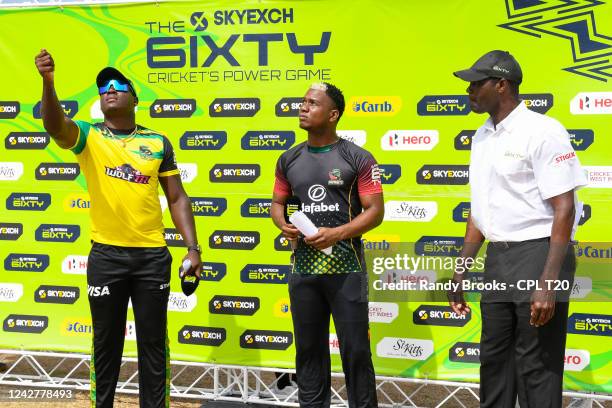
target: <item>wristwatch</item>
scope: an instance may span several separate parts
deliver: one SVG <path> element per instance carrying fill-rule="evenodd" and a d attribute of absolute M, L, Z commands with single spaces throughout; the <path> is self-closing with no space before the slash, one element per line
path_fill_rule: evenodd
<path fill-rule="evenodd" d="M 199 244 L 195 244 L 195 245 L 188 246 L 188 251 L 192 251 L 191 250 L 198 252 L 200 255 L 201 253 L 201 246 Z"/>

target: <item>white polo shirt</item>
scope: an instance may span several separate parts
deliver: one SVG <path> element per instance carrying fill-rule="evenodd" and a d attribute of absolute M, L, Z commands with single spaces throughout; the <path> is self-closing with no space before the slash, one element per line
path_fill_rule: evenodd
<path fill-rule="evenodd" d="M 557 120 L 529 110 L 522 101 L 496 128 L 490 118 L 478 129 L 473 138 L 469 176 L 471 188 L 471 218 L 475 225 L 489 241 L 520 241 L 548 237 L 551 233 L 554 211 L 547 199 L 586 185 L 587 179 L 571 144 L 567 131 Z M 577 212 L 578 205 L 574 194 Z"/>

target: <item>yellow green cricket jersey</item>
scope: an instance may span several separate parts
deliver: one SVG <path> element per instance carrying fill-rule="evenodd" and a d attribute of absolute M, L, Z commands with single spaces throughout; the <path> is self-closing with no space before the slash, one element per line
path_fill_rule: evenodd
<path fill-rule="evenodd" d="M 166 245 L 163 234 L 164 230 L 158 192 L 159 177 L 166 177 L 179 174 L 171 143 L 164 135 L 138 125 L 134 134 L 124 136 L 114 135 L 101 123 L 93 124 L 81 121 L 75 121 L 79 129 L 78 137 L 74 146 L 70 148 L 75 154 L 86 179 L 90 197 L 91 239 L 96 242 L 111 245 L 133 247 L 158 247 Z"/>

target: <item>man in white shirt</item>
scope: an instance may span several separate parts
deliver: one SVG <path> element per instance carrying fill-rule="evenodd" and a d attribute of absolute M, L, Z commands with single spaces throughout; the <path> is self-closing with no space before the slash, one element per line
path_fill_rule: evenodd
<path fill-rule="evenodd" d="M 574 191 L 588 183 L 564 127 L 556 120 L 529 110 L 519 98 L 519 86 L 522 81 L 522 71 L 517 61 L 507 51 L 494 50 L 479 58 L 471 68 L 453 74 L 470 83 L 467 89 L 472 111 L 490 116 L 473 137 L 470 167 L 471 205 L 461 257 L 474 258 L 486 238 L 488 242 L 484 276 L 485 282 L 502 282 L 507 289 L 483 291 L 480 305 L 482 314 L 480 407 L 513 408 L 518 394 L 521 408 L 556 408 L 562 406 L 562 388 L 569 294 L 571 286 L 575 269 L 575 254 L 570 239 L 580 206 Z M 450 305 L 456 313 L 466 314 L 469 309 L 460 291 L 451 294 Z M 521 280 L 539 285 L 536 289 L 527 290 Z M 460 281 L 465 277 L 457 271 L 453 280 Z"/>

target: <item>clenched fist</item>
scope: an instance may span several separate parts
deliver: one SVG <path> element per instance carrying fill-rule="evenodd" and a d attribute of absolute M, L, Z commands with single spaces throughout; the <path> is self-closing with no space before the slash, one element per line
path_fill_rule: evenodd
<path fill-rule="evenodd" d="M 52 57 L 46 49 L 41 49 L 41 51 L 35 58 L 35 63 L 39 72 L 43 78 L 43 80 L 50 81 L 54 80 L 54 62 Z"/>

